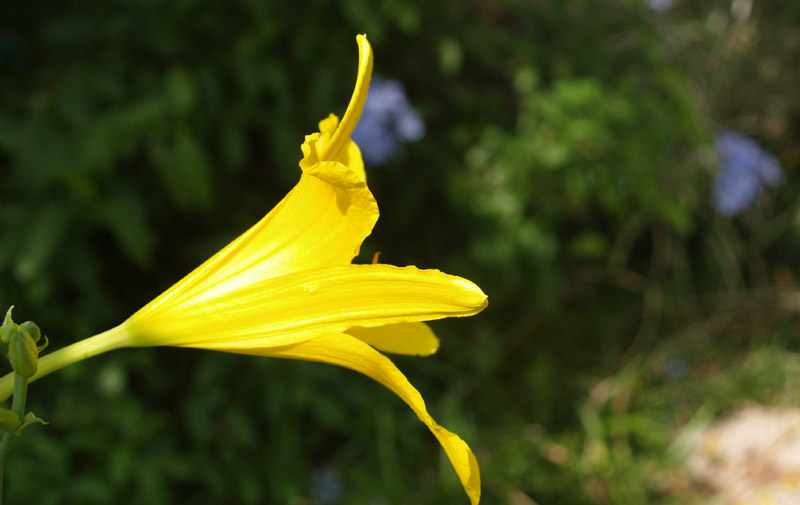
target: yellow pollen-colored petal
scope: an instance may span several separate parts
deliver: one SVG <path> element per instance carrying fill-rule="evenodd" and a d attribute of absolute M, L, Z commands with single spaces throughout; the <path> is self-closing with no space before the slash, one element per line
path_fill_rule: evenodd
<path fill-rule="evenodd" d="M 421 420 L 437 438 L 454 468 L 472 504 L 477 505 L 480 500 L 481 490 L 479 466 L 473 453 L 468 446 L 460 437 L 437 424 L 427 411 L 424 400 L 419 393 L 389 359 L 358 339 L 346 334 L 333 334 L 322 336 L 282 348 L 250 349 L 239 351 L 248 354 L 321 362 L 348 368 L 365 375 L 387 387 L 408 404 Z"/>
<path fill-rule="evenodd" d="M 436 353 L 439 347 L 439 340 L 429 326 L 421 321 L 412 323 L 401 323 L 369 328 L 359 327 L 350 328 L 345 332 L 381 351 L 397 354 L 427 356 Z"/>
<path fill-rule="evenodd" d="M 326 119 L 322 120 L 319 124 L 320 132 L 307 135 L 304 142 L 301 146 L 303 157 L 299 163 L 304 172 L 309 170 L 322 161 L 321 154 L 323 147 L 331 138 L 337 128 L 338 122 L 338 117 L 331 113 Z M 366 175 L 360 149 L 352 140 L 347 139 L 342 149 L 340 149 L 335 159 L 327 161 L 337 161 L 356 173 L 362 181 L 366 182 Z"/>
<path fill-rule="evenodd" d="M 366 99 L 371 78 L 373 63 L 373 56 L 372 49 L 365 35 L 360 34 L 356 36 L 359 49 L 359 65 L 356 85 L 350 101 L 345 113 L 333 136 L 326 144 L 320 158 L 322 160 L 336 160 L 340 152 L 348 141 L 360 117 Z"/>
<path fill-rule="evenodd" d="M 420 270 L 414 267 L 401 268 L 387 265 L 342 265 L 304 271 L 241 285 L 224 292 L 204 291 L 177 304 L 163 304 L 156 310 L 138 312 L 125 322 L 134 339 L 133 345 L 149 346 L 160 345 L 183 346 L 235 352 L 239 349 L 285 345 L 323 334 L 344 332 L 356 326 L 373 327 L 389 324 L 465 316 L 480 312 L 486 305 L 486 297 L 478 287 L 468 281 L 433 270 Z"/>
<path fill-rule="evenodd" d="M 361 180 L 366 182 L 367 178 L 360 149 L 356 143 L 351 140 L 346 143 L 346 148 L 342 150 L 337 160 L 349 167 L 351 170 L 359 176 Z"/>
<path fill-rule="evenodd" d="M 339 162 L 320 162 L 307 169 L 296 186 L 279 204 L 254 226 L 143 308 L 137 314 L 161 310 L 162 305 L 178 305 L 197 296 L 212 297 L 244 285 L 256 283 L 262 280 L 299 271 L 334 265 L 348 264 L 358 253 L 361 244 L 371 231 L 378 218 L 377 204 L 363 180 Z"/>

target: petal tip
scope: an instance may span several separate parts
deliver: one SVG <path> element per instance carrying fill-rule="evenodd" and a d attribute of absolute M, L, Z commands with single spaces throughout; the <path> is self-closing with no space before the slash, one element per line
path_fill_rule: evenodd
<path fill-rule="evenodd" d="M 359 51 L 359 59 L 356 83 L 351 99 L 338 127 L 323 151 L 321 159 L 332 160 L 337 158 L 338 154 L 348 141 L 361 115 L 369 88 L 373 66 L 373 54 L 371 46 L 367 39 L 365 34 L 358 34 L 356 38 Z"/>
<path fill-rule="evenodd" d="M 454 281 L 471 294 L 470 303 L 469 305 L 475 309 L 473 314 L 481 311 L 488 306 L 488 296 L 474 283 L 466 279 L 457 276 Z"/>

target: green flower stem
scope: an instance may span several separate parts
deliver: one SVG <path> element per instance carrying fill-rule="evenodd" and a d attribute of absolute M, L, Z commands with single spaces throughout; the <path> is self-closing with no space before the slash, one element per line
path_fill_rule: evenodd
<path fill-rule="evenodd" d="M 21 421 L 24 418 L 24 414 L 27 396 L 27 387 L 28 381 L 23 377 L 17 373 L 13 373 L 14 381 L 14 396 L 12 404 L 12 411 L 18 416 Z M 5 433 L 0 441 L 0 474 L 6 458 L 10 449 L 11 442 L 14 436 L 10 433 Z M 2 498 L 1 486 L 0 488 L 0 502 Z"/>
<path fill-rule="evenodd" d="M 13 387 L 14 391 L 12 405 L 12 411 L 22 420 L 24 417 L 27 395 L 27 390 L 28 380 L 19 374 L 13 373 L 14 382 Z M 4 464 L 10 450 L 12 442 L 15 436 L 11 433 L 5 433 L 0 441 L 0 505 L 2 505 L 3 491 Z"/>
<path fill-rule="evenodd" d="M 32 382 L 53 372 L 82 360 L 116 349 L 130 346 L 132 342 L 125 326 L 119 326 L 110 330 L 80 341 L 39 358 L 37 373 L 27 381 Z M 6 400 L 12 395 L 12 388 L 16 389 L 13 373 L 10 373 L 0 379 L 0 403 Z M 15 393 L 13 405 L 18 401 Z M 24 417 L 20 413 L 20 418 Z"/>
<path fill-rule="evenodd" d="M 21 375 L 17 373 L 14 373 L 14 386 L 12 407 L 12 411 L 22 420 L 25 415 L 25 410 L 27 398 L 27 389 L 28 381 Z M 4 455 L 0 452 L 0 459 Z"/>

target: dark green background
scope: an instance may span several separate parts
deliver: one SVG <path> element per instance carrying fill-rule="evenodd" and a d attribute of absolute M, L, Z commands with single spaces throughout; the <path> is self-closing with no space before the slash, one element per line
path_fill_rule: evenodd
<path fill-rule="evenodd" d="M 392 358 L 423 394 L 435 419 L 468 440 L 482 465 L 485 504 L 682 503 L 702 491 L 675 484 L 680 468 L 667 450 L 672 436 L 700 408 L 723 414 L 743 398 L 776 403 L 783 379 L 779 372 L 798 344 L 795 295 L 800 237 L 796 231 L 800 124 L 797 63 L 800 59 L 800 2 L 756 2 L 747 18 L 737 17 L 729 1 L 683 2 L 662 14 L 637 1 L 349 1 L 189 0 L 0 2 L 0 303 L 14 306 L 17 320 L 35 319 L 56 348 L 116 325 L 265 214 L 298 181 L 301 140 L 330 112 L 342 113 L 354 83 L 357 55 L 355 33 L 367 33 L 375 51 L 375 73 L 400 81 L 425 120 L 428 134 L 387 165 L 366 170 L 383 215 L 358 261 L 382 250 L 381 262 L 439 269 L 475 280 L 491 298 L 488 310 L 473 318 L 434 323 L 443 345 L 434 358 Z M 119 351 L 73 366 L 30 386 L 30 408 L 51 424 L 27 430 L 8 459 L 6 502 L 48 504 L 467 503 L 456 477 L 434 439 L 397 396 L 348 370 L 316 364 L 162 348 Z M 734 220 L 718 217 L 709 206 L 711 183 L 719 168 L 712 137 L 722 127 L 746 133 L 780 158 L 787 181 Z M 678 380 L 665 375 L 665 362 L 683 358 L 690 371 Z M 775 366 L 747 367 L 753 353 L 775 357 Z"/>

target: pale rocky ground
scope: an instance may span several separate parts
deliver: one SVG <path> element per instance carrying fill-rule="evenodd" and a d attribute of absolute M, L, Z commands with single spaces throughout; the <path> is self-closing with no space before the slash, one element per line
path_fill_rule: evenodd
<path fill-rule="evenodd" d="M 716 497 L 710 503 L 716 505 L 800 505 L 800 409 L 769 409 L 761 407 L 748 407 L 725 419 L 716 422 L 694 433 L 688 438 L 693 449 L 689 452 L 687 464 L 692 477 L 710 488 Z"/>

